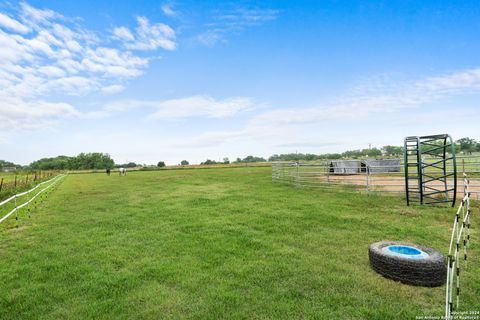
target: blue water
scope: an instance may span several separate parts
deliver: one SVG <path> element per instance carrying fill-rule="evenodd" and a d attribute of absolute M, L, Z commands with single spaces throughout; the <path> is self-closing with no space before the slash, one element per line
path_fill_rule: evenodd
<path fill-rule="evenodd" d="M 389 254 L 399 256 L 410 259 L 420 259 L 428 257 L 427 253 L 419 249 L 410 246 L 400 245 L 392 245 L 386 247 L 381 250 Z"/>
<path fill-rule="evenodd" d="M 390 251 L 397 253 L 409 255 L 417 255 L 421 254 L 421 251 L 413 247 L 407 246 L 389 246 L 388 249 Z"/>

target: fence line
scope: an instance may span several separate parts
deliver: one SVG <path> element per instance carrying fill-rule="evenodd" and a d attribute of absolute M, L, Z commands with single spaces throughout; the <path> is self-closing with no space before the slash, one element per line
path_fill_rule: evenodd
<path fill-rule="evenodd" d="M 470 220 L 471 210 L 470 203 L 469 180 L 464 173 L 464 197 L 461 202 L 456 213 L 452 232 L 447 260 L 447 280 L 446 284 L 445 319 L 451 319 L 452 313 L 454 309 L 453 298 L 454 270 L 456 270 L 456 304 L 455 308 L 458 308 L 459 303 L 460 285 L 460 263 L 459 259 L 460 251 L 460 243 L 463 242 L 463 246 L 465 267 L 467 263 L 467 249 L 470 239 Z M 460 213 L 462 213 L 461 224 L 460 223 Z"/>
<path fill-rule="evenodd" d="M 15 189 L 23 186 L 27 187 L 31 184 L 36 182 L 38 180 L 42 181 L 43 179 L 48 178 L 54 176 L 58 173 L 57 169 L 52 171 L 41 171 L 25 172 L 19 171 L 21 172 L 15 172 L 7 176 L 2 176 L 0 179 L 0 192 L 8 192 Z"/>
<path fill-rule="evenodd" d="M 331 188 L 341 188 L 349 190 L 363 190 L 369 192 L 405 193 L 405 186 L 404 167 L 402 162 L 395 165 L 372 165 L 367 162 L 361 165 L 344 165 L 340 168 L 333 167 L 331 161 L 321 161 L 303 162 L 285 161 L 285 162 L 272 162 L 272 180 L 275 182 L 290 184 L 300 187 Z M 470 192 L 476 199 L 480 199 L 480 157 L 475 157 L 463 158 L 461 156 L 457 166 L 460 171 L 464 169 L 470 176 Z M 458 189 L 463 188 L 463 183 L 460 178 L 457 185 Z M 453 186 L 453 181 L 447 180 L 449 188 Z M 448 173 L 453 172 L 453 167 L 447 168 Z"/>
<path fill-rule="evenodd" d="M 0 204 L 0 208 L 13 200 L 14 202 L 14 208 L 4 216 L 0 219 L 0 223 L 1 223 L 14 213 L 20 209 L 26 206 L 34 200 L 41 194 L 46 191 L 51 187 L 55 185 L 64 178 L 67 174 L 61 174 L 51 179 L 40 183 L 34 187 L 29 190 L 16 194 L 15 194 L 9 198 L 4 200 Z M 44 185 L 46 185 L 45 187 L 36 193 L 33 197 L 29 197 L 27 201 L 20 205 L 17 204 L 17 199 L 31 193 Z"/>

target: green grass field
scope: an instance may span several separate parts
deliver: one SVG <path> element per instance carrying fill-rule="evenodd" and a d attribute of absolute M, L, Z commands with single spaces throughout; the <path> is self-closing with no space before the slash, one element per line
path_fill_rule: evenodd
<path fill-rule="evenodd" d="M 413 287 L 388 280 L 371 270 L 366 249 L 370 243 L 385 239 L 415 242 L 447 252 L 454 213 L 452 208 L 406 207 L 403 198 L 299 188 L 271 183 L 271 168 L 227 168 L 218 169 L 133 172 L 124 177 L 95 174 L 70 175 L 33 213 L 29 220 L 22 210 L 18 227 L 13 218 L 0 225 L 0 319 L 151 319 L 174 318 L 215 319 L 287 319 L 304 318 L 327 319 L 413 319 L 417 316 L 441 316 L 444 311 L 444 287 L 433 288 Z M 462 274 L 461 310 L 480 311 L 480 245 L 477 207 L 473 213 L 472 238 L 469 267 Z"/>

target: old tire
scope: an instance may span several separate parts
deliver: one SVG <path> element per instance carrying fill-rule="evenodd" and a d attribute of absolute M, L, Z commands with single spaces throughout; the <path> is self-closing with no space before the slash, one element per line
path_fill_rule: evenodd
<path fill-rule="evenodd" d="M 373 269 L 387 278 L 413 285 L 433 287 L 445 284 L 447 271 L 445 258 L 440 252 L 434 249 L 414 244 L 400 242 L 384 241 L 374 243 L 369 246 L 369 257 L 370 263 Z M 422 252 L 422 257 L 414 259 L 410 258 L 406 255 L 400 254 L 393 254 L 389 251 L 392 246 L 405 246 L 412 247 Z"/>

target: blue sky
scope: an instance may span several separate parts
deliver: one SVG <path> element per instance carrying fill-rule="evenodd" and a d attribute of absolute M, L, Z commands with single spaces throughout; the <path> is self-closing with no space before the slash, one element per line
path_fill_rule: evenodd
<path fill-rule="evenodd" d="M 480 98 L 480 3 L 475 1 L 359 1 L 99 1 L 0 1 L 0 158 L 24 164 L 42 157 L 98 151 L 109 153 L 119 163 L 130 161 L 153 164 L 161 160 L 173 165 L 186 158 L 192 163 L 212 159 L 244 157 L 251 154 L 267 157 L 275 153 L 299 152 L 322 153 L 390 144 L 400 146 L 405 136 L 448 132 L 456 138 L 467 136 L 479 139 Z"/>

